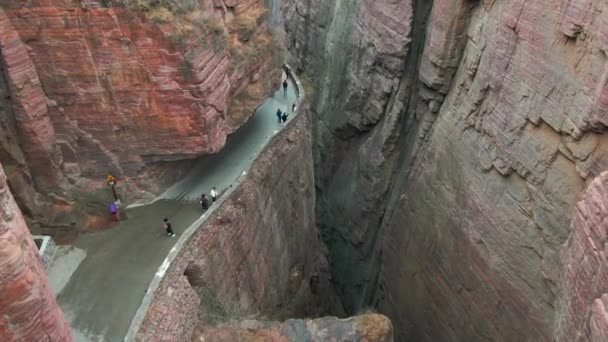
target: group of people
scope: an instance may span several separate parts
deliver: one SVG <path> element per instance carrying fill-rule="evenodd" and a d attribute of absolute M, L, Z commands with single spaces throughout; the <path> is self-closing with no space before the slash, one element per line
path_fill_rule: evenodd
<path fill-rule="evenodd" d="M 200 203 L 202 207 L 203 211 L 205 211 L 216 201 L 218 193 L 215 187 L 213 187 L 209 194 L 210 198 L 204 192 L 201 196 Z M 109 210 L 113 219 L 116 221 L 120 221 L 119 206 L 119 201 L 112 201 L 109 206 Z M 168 236 L 171 237 L 177 236 L 176 235 L 173 230 L 168 218 L 164 218 L 162 226 Z M 289 115 L 287 112 L 283 112 L 279 107 L 276 114 L 279 124 L 284 123 L 287 121 Z M 287 77 L 282 84 L 284 92 L 284 96 L 287 96 L 287 90 L 289 85 L 288 80 L 290 76 L 290 69 L 284 65 L 284 67 Z M 295 112 L 296 108 L 295 102 L 292 106 L 292 112 Z"/>
<path fill-rule="evenodd" d="M 204 192 L 201 196 L 200 203 L 204 211 L 206 211 L 211 205 L 213 203 L 216 201 L 218 194 L 216 187 L 213 187 L 209 194 L 211 198 L 211 200 L 209 200 L 209 198 Z M 163 221 L 163 228 L 166 232 L 167 236 L 172 237 L 176 236 L 172 228 L 172 226 L 168 219 L 169 218 L 164 218 Z"/>
<path fill-rule="evenodd" d="M 284 93 L 284 96 L 287 97 L 287 92 L 289 84 L 288 79 L 291 78 L 291 72 L 290 68 L 286 65 L 284 65 L 283 68 L 285 72 L 286 77 L 282 84 L 283 89 Z M 276 113 L 277 119 L 279 124 L 284 123 L 287 121 L 289 115 L 286 111 L 284 112 L 279 108 Z M 292 106 L 292 113 L 295 112 L 296 106 L 295 102 Z"/>
<path fill-rule="evenodd" d="M 210 205 L 216 201 L 218 193 L 214 186 L 210 192 L 210 200 L 206 194 L 202 194 L 201 198 L 200 203 L 205 212 L 210 206 Z M 118 221 L 120 220 L 119 205 L 119 201 L 112 201 L 109 206 L 110 213 L 113 220 Z M 177 236 L 176 235 L 173 230 L 168 218 L 164 218 L 162 226 L 168 236 L 171 237 Z"/>
<path fill-rule="evenodd" d="M 278 121 L 279 124 L 284 123 L 287 121 L 289 114 L 286 112 L 282 112 L 280 108 L 279 108 L 276 113 L 276 114 Z M 296 106 L 294 103 L 292 106 L 292 112 L 295 112 Z"/>

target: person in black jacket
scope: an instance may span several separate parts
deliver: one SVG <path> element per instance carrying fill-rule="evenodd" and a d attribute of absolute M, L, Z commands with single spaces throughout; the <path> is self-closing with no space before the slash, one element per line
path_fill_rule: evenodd
<path fill-rule="evenodd" d="M 278 120 L 279 125 L 282 121 L 282 112 L 280 108 L 279 108 L 276 113 L 276 115 L 278 119 Z"/>
<path fill-rule="evenodd" d="M 205 211 L 209 208 L 210 204 L 209 200 L 206 195 L 207 194 L 202 194 L 200 202 L 203 209 Z"/>
<path fill-rule="evenodd" d="M 171 223 L 169 222 L 168 218 L 164 218 L 163 221 L 163 227 L 169 237 L 173 237 L 177 235 L 173 232 Z"/>

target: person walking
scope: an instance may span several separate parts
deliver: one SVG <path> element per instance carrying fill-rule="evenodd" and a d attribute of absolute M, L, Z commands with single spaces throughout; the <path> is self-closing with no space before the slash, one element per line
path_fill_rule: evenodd
<path fill-rule="evenodd" d="M 290 78 L 291 76 L 291 72 L 290 68 L 286 65 L 283 65 L 283 68 L 285 72 L 287 78 Z"/>
<path fill-rule="evenodd" d="M 294 103 L 293 102 L 292 108 L 292 112 L 295 113 L 296 108 L 296 104 Z"/>
<path fill-rule="evenodd" d="M 280 124 L 282 120 L 282 112 L 280 108 L 279 108 L 276 113 L 278 119 L 278 123 Z"/>
<path fill-rule="evenodd" d="M 200 202 L 203 210 L 206 211 L 209 207 L 209 201 L 206 195 L 207 194 L 202 194 Z"/>
<path fill-rule="evenodd" d="M 282 122 L 284 123 L 286 122 L 288 117 L 288 113 L 286 112 L 282 114 Z"/>
<path fill-rule="evenodd" d="M 165 230 L 167 234 L 167 236 L 172 237 L 176 236 L 177 235 L 173 232 L 171 223 L 169 222 L 168 218 L 164 218 L 163 221 L 163 227 Z"/>
<path fill-rule="evenodd" d="M 212 199 L 213 204 L 216 201 L 217 195 L 216 187 L 213 187 L 211 191 L 210 190 L 210 194 Z"/>
<path fill-rule="evenodd" d="M 120 219 L 119 209 L 116 201 L 112 201 L 109 206 L 109 210 L 114 221 L 119 221 Z"/>
<path fill-rule="evenodd" d="M 287 95 L 288 82 L 286 78 L 283 83 L 284 96 L 288 96 Z"/>

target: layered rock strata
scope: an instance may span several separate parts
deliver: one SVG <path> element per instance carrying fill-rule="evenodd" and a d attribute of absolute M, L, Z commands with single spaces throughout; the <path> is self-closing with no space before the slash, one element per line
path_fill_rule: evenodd
<path fill-rule="evenodd" d="M 189 228 L 178 243 L 175 254 L 161 268 L 162 280 L 143 301 L 149 301 L 135 339 L 139 341 L 157 340 L 180 341 L 190 340 L 195 327 L 200 324 L 207 327 L 256 315 L 277 320 L 293 317 L 314 316 L 339 309 L 330 281 L 328 268 L 315 224 L 310 119 L 308 114 L 300 113 L 270 141 L 254 162 L 249 173 L 244 176 L 234 190 L 220 198 L 219 207 L 199 226 Z"/>
<path fill-rule="evenodd" d="M 51 342 L 72 340 L 71 333 L 47 281 L 43 264 L 38 254 L 37 249 L 23 217 L 8 188 L 4 171 L 0 165 L 0 290 L 2 294 L 0 301 L 0 341 L 46 341 Z"/>
<path fill-rule="evenodd" d="M 563 267 L 560 285 L 560 297 L 557 323 L 556 328 L 556 341 L 608 341 L 608 251 L 606 244 L 608 237 L 608 173 L 603 173 L 591 183 L 581 201 L 577 204 L 574 214 L 570 235 L 561 253 L 561 259 Z"/>
<path fill-rule="evenodd" d="M 119 178 L 119 193 L 125 199 L 145 195 L 139 190 L 158 191 L 164 181 L 175 179 L 186 165 L 172 163 L 219 151 L 224 146 L 227 136 L 243 124 L 279 78 L 282 49 L 265 20 L 267 10 L 262 0 L 182 2 L 160 2 L 149 0 L 93 1 L 53 1 L 0 1 L 0 51 L 3 73 L 1 108 L 4 112 L 0 127 L 0 158 L 9 166 L 10 185 L 20 193 L 20 205 L 33 213 L 45 203 L 67 207 L 50 210 L 40 214 L 52 222 L 51 212 L 82 209 L 72 202 L 101 203 L 103 209 L 111 197 L 104 185 L 105 176 L 109 171 Z"/>
<path fill-rule="evenodd" d="M 606 4 L 601 1 L 470 1 L 448 0 L 425 1 L 291 0 L 284 7 L 288 46 L 296 66 L 311 79 L 310 87 L 316 94 L 313 104 L 317 199 L 317 217 L 329 250 L 333 275 L 344 305 L 351 313 L 368 306 L 379 308 L 395 322 L 397 340 L 526 340 L 545 341 L 553 339 L 560 271 L 559 250 L 568 235 L 573 209 L 587 181 L 607 168 L 608 145 L 605 134 L 607 58 Z"/>

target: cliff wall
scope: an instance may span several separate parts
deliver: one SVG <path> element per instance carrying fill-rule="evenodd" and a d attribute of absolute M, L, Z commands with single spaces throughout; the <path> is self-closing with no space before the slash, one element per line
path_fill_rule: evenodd
<path fill-rule="evenodd" d="M 273 138 L 255 160 L 250 170 L 233 189 L 221 197 L 215 211 L 207 218 L 189 228 L 182 236 L 157 275 L 135 319 L 129 336 L 141 341 L 157 340 L 176 341 L 189 341 L 196 325 L 208 326 L 253 317 L 263 317 L 267 319 L 282 319 L 293 317 L 313 316 L 339 309 L 329 278 L 329 271 L 315 224 L 313 181 L 313 168 L 311 154 L 310 114 L 305 108 Z"/>
<path fill-rule="evenodd" d="M 607 58 L 606 4 L 601 1 L 555 1 L 549 0 L 491 1 L 438 0 L 434 1 L 290 0 L 284 6 L 288 47 L 296 66 L 310 78 L 309 87 L 314 90 L 313 106 L 314 150 L 319 225 L 330 252 L 331 269 L 345 308 L 351 313 L 366 307 L 378 307 L 393 320 L 398 340 L 551 340 L 554 336 L 560 267 L 559 251 L 568 236 L 573 209 L 587 181 L 606 169 L 608 145 L 605 134 Z"/>
<path fill-rule="evenodd" d="M 20 195 L 19 202 L 27 211 L 45 218 L 47 224 L 62 225 L 53 213 L 79 210 L 75 202 L 102 202 L 101 210 L 111 198 L 104 186 L 105 175 L 110 172 L 119 178 L 119 193 L 125 198 L 146 196 L 142 191 L 157 192 L 165 182 L 176 178 L 187 169 L 187 162 L 173 163 L 220 151 L 228 135 L 242 125 L 280 77 L 282 49 L 265 20 L 267 10 L 263 0 L 163 2 L 147 0 L 101 1 L 87 0 L 71 2 L 48 0 L 26 2 L 0 1 L 0 50 L 3 72 L 1 108 L 4 114 L 0 126 L 0 156 L 8 169 L 9 183 Z M 45 204 L 55 206 L 44 211 Z"/>
<path fill-rule="evenodd" d="M 608 263 L 606 243 L 608 235 L 607 225 L 608 209 L 608 173 L 601 173 L 590 185 L 575 210 L 570 235 L 561 252 L 561 259 L 563 266 L 560 284 L 560 303 L 557 317 L 556 334 L 556 341 L 608 341 Z"/>
<path fill-rule="evenodd" d="M 21 212 L 13 198 L 6 182 L 6 177 L 0 165 L 0 290 L 2 294 L 0 301 L 0 341 L 72 341 L 71 331 L 61 311 L 49 286 L 41 259 Z"/>

